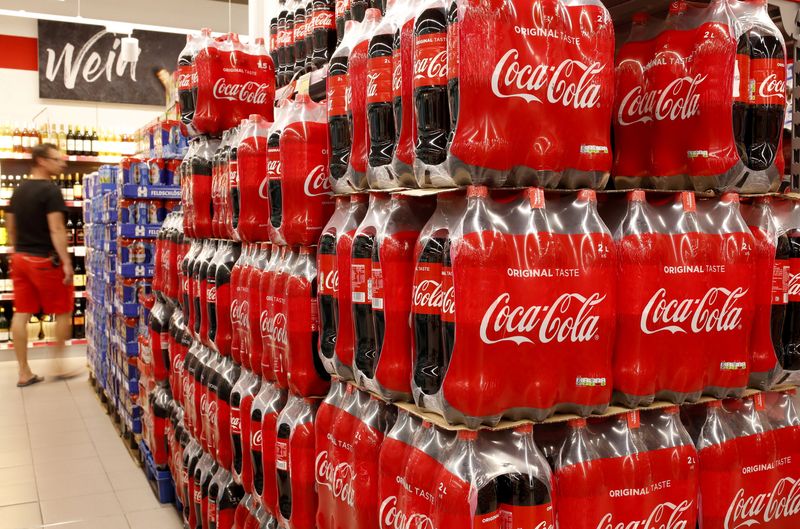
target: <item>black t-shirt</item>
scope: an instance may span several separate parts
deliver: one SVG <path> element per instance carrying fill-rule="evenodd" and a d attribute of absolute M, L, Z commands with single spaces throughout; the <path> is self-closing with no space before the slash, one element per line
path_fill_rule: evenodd
<path fill-rule="evenodd" d="M 49 256 L 55 251 L 51 238 L 47 218 L 48 213 L 60 211 L 67 215 L 68 211 L 60 190 L 51 180 L 28 179 L 22 182 L 20 186 L 13 193 L 8 211 L 13 214 L 16 232 L 16 242 L 15 251 L 40 256 Z"/>

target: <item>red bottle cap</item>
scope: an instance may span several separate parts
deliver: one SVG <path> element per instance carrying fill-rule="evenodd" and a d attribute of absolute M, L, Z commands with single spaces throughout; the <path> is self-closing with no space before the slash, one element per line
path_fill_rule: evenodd
<path fill-rule="evenodd" d="M 336 198 L 336 202 L 337 206 L 341 204 L 348 203 L 350 202 L 350 197 L 346 195 L 341 195 L 343 196 L 337 196 Z"/>
<path fill-rule="evenodd" d="M 707 403 L 708 408 L 722 408 L 722 401 L 718 400 L 712 400 Z"/>
<path fill-rule="evenodd" d="M 363 193 L 358 193 L 360 194 L 355 194 L 349 195 L 350 201 L 352 203 L 366 203 L 368 200 L 368 195 Z"/>
<path fill-rule="evenodd" d="M 530 204 L 533 209 L 540 209 L 544 208 L 545 204 L 545 198 L 544 191 L 542 188 L 534 187 L 528 189 L 528 196 Z"/>
<path fill-rule="evenodd" d="M 485 186 L 478 186 L 474 185 L 467 187 L 467 197 L 470 198 L 477 197 L 484 198 L 488 196 L 488 188 Z"/>
<path fill-rule="evenodd" d="M 315 248 L 313 247 L 305 246 L 301 246 L 299 249 L 299 253 L 302 255 L 310 255 L 315 253 Z"/>
<path fill-rule="evenodd" d="M 722 194 L 721 199 L 722 202 L 731 203 L 738 203 L 740 202 L 740 198 L 738 194 L 734 192 L 726 192 Z"/>
<path fill-rule="evenodd" d="M 596 202 L 596 191 L 589 189 L 583 189 L 578 192 L 578 199 L 590 202 Z"/>
<path fill-rule="evenodd" d="M 573 419 L 570 419 L 568 423 L 570 427 L 575 428 L 582 428 L 586 427 L 587 423 L 587 422 L 585 418 L 577 418 Z"/>
<path fill-rule="evenodd" d="M 680 198 L 683 208 L 685 212 L 696 212 L 696 201 L 694 193 L 689 191 L 685 191 L 680 193 Z"/>
<path fill-rule="evenodd" d="M 515 427 L 514 431 L 521 434 L 528 434 L 532 432 L 533 430 L 533 425 L 529 423 Z"/>
<path fill-rule="evenodd" d="M 473 440 L 477 439 L 478 432 L 473 430 L 459 430 L 457 435 L 458 439 L 463 440 Z"/>
<path fill-rule="evenodd" d="M 628 192 L 628 201 L 635 202 L 645 202 L 646 198 L 646 193 L 640 189 L 639 189 Z"/>

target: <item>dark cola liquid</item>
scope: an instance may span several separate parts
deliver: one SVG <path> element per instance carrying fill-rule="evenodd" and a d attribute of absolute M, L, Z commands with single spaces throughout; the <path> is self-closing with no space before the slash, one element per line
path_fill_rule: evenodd
<path fill-rule="evenodd" d="M 396 145 L 399 143 L 401 130 L 403 122 L 402 117 L 403 114 L 402 109 L 402 96 L 394 96 L 393 101 L 394 124 L 395 130 L 395 136 L 394 140 Z M 401 41 L 402 26 L 397 30 L 393 36 L 392 46 L 393 50 L 393 55 L 397 57 L 401 57 L 400 51 Z M 402 87 L 400 92 L 402 94 Z"/>
<path fill-rule="evenodd" d="M 294 42 L 294 35 L 295 21 L 294 19 L 295 13 L 289 9 L 286 16 L 286 30 L 288 37 L 288 42 L 285 48 L 286 62 L 284 84 L 288 84 L 292 79 L 295 73 L 294 69 L 296 60 Z"/>
<path fill-rule="evenodd" d="M 386 322 L 384 309 L 373 309 L 371 312 L 373 322 L 374 334 L 374 352 L 371 357 L 365 359 L 366 368 L 361 370 L 370 378 L 374 377 L 377 363 L 381 353 L 385 336 Z M 374 244 L 372 255 L 372 262 L 377 263 L 380 267 L 380 244 Z"/>
<path fill-rule="evenodd" d="M 233 228 L 238 228 L 241 206 L 241 199 L 239 187 L 240 180 L 238 174 L 238 145 L 234 143 L 234 144 L 230 146 L 228 156 L 230 166 L 237 172 L 236 178 L 232 181 L 223 182 L 223 185 L 230 189 L 231 221 Z M 222 223 L 226 223 L 226 219 L 222 219 Z"/>
<path fill-rule="evenodd" d="M 447 90 L 447 86 L 429 86 L 415 87 L 414 94 L 414 101 L 417 118 L 417 141 L 415 151 L 417 159 L 428 165 L 436 165 L 445 162 L 447 139 L 449 134 L 450 120 L 449 104 Z M 444 8 L 431 8 L 424 11 L 416 20 L 414 30 L 415 38 L 439 33 L 446 34 L 447 28 L 447 18 Z"/>
<path fill-rule="evenodd" d="M 454 134 L 458 116 L 459 102 L 459 78 L 456 76 L 448 78 L 447 89 L 449 106 L 450 120 L 450 141 Z M 451 1 L 449 6 L 447 15 L 448 29 L 448 38 L 452 38 L 458 30 L 458 8 L 457 1 Z"/>
<path fill-rule="evenodd" d="M 541 481 L 533 476 L 524 474 L 514 473 L 502 475 L 497 478 L 497 491 L 498 503 L 501 510 L 505 510 L 513 512 L 520 507 L 533 507 L 543 505 L 547 505 L 551 503 L 551 492 L 548 484 Z"/>
<path fill-rule="evenodd" d="M 338 43 L 337 38 L 337 29 L 334 24 L 327 24 L 319 27 L 315 24 L 313 28 L 312 37 L 312 61 L 316 69 L 329 62 L 330 58 Z M 314 0 L 312 6 L 314 14 L 316 20 L 334 21 L 335 17 L 335 11 L 334 2 L 330 0 Z M 341 23 L 344 24 L 344 18 Z"/>
<path fill-rule="evenodd" d="M 270 21 L 269 30 L 270 42 L 276 42 L 278 33 L 278 17 L 273 17 Z M 270 55 L 273 61 L 273 64 L 277 69 L 279 65 L 278 58 L 278 50 L 277 45 L 270 50 Z"/>
<path fill-rule="evenodd" d="M 315 69 L 313 62 L 313 31 L 314 27 L 313 6 L 313 2 L 309 0 L 305 7 L 306 26 L 305 37 L 305 71 L 309 72 Z"/>
<path fill-rule="evenodd" d="M 292 505 L 291 482 L 287 459 L 286 463 L 287 468 L 283 469 L 279 468 L 276 469 L 276 474 L 278 494 L 278 502 L 281 515 L 287 520 L 291 519 L 292 509 Z M 277 433 L 277 439 L 279 443 L 284 443 L 288 447 L 291 431 L 289 424 L 284 423 L 279 425 Z"/>
<path fill-rule="evenodd" d="M 783 352 L 780 363 L 783 368 L 789 370 L 800 370 L 800 265 L 800 230 L 793 230 L 788 233 L 790 256 L 789 289 L 789 300 L 786 310 L 782 339 L 783 345 Z"/>
<path fill-rule="evenodd" d="M 389 100 L 371 103 L 367 104 L 367 115 L 370 144 L 368 159 L 371 166 L 376 167 L 386 165 L 391 163 L 395 148 L 396 136 L 391 90 L 389 90 Z M 393 52 L 393 44 L 394 38 L 391 33 L 374 35 L 370 42 L 368 53 L 368 58 L 391 57 Z"/>
<path fill-rule="evenodd" d="M 326 358 L 333 358 L 336 342 L 338 323 L 338 303 L 334 296 L 327 294 L 319 295 L 319 307 L 320 329 L 321 333 L 320 342 L 320 354 Z M 318 250 L 320 255 L 329 255 L 336 256 L 336 236 L 330 233 L 326 233 L 321 237 Z"/>
<path fill-rule="evenodd" d="M 371 378 L 373 376 L 376 357 L 375 342 L 375 331 L 372 307 L 369 299 L 366 303 L 352 303 L 352 311 L 354 327 L 354 362 L 357 368 Z M 375 241 L 374 235 L 368 235 L 360 234 L 354 238 L 352 249 L 352 259 L 368 259 L 372 260 Z"/>
<path fill-rule="evenodd" d="M 370 0 L 352 0 L 350 12 L 351 12 L 351 19 L 358 22 L 362 22 L 365 16 L 366 10 L 372 7 L 378 7 Z"/>
<path fill-rule="evenodd" d="M 201 318 L 200 313 L 200 270 L 202 262 L 202 257 L 205 252 L 205 244 L 202 250 L 192 264 L 191 276 L 192 286 L 193 330 L 196 336 L 200 331 Z"/>
<path fill-rule="evenodd" d="M 440 371 L 440 379 L 443 380 L 447 371 L 454 347 L 455 337 L 455 323 L 450 321 L 442 321 L 442 354 Z M 443 246 L 442 257 L 442 261 L 443 277 L 445 270 L 449 270 L 452 275 L 452 265 L 450 247 L 451 249 L 451 241 L 448 237 Z"/>
<path fill-rule="evenodd" d="M 740 99 L 734 99 L 733 108 L 733 133 L 739 156 L 746 165 L 748 161 L 747 126 L 748 107 L 747 100 L 748 94 L 740 94 Z M 750 42 L 747 34 L 742 34 L 737 42 L 737 62 L 740 76 L 742 76 L 744 81 L 741 85 L 745 91 L 747 89 L 749 72 L 750 50 Z"/>
<path fill-rule="evenodd" d="M 262 452 L 262 447 L 256 447 L 251 441 L 251 454 L 250 454 L 253 470 L 253 487 L 256 494 L 261 495 L 264 489 L 264 478 Z M 251 413 L 251 427 L 254 432 L 256 428 L 261 429 L 263 418 L 263 409 L 254 406 Z"/>
<path fill-rule="evenodd" d="M 280 6 L 280 10 L 277 22 L 277 29 L 279 37 L 279 42 L 276 53 L 277 57 L 276 68 L 276 80 L 279 85 L 282 86 L 286 84 L 285 80 L 287 61 L 286 47 L 283 41 L 283 35 L 285 34 L 286 28 L 288 10 L 286 9 L 285 2 L 281 2 Z"/>
<path fill-rule="evenodd" d="M 282 195 L 281 180 L 279 177 L 273 178 L 271 177 L 268 182 L 268 187 L 270 206 L 270 223 L 275 228 L 279 228 L 282 223 Z M 268 141 L 268 154 L 270 157 L 270 163 L 275 163 L 274 156 L 278 156 L 278 152 L 281 132 L 277 131 L 270 134 Z"/>
<path fill-rule="evenodd" d="M 208 337 L 211 342 L 215 342 L 217 331 L 217 299 L 216 295 L 217 287 L 216 280 L 218 261 L 218 255 L 215 254 L 210 262 L 206 271 L 206 278 L 207 290 L 206 303 L 208 318 Z M 220 249 L 219 252 L 225 251 Z"/>
<path fill-rule="evenodd" d="M 475 520 L 474 527 L 500 527 L 498 508 L 499 507 L 498 498 L 498 485 L 496 480 L 491 480 L 478 490 L 477 503 L 474 518 Z"/>
<path fill-rule="evenodd" d="M 783 104 L 751 105 L 749 109 L 748 168 L 755 170 L 765 170 L 773 164 L 776 156 L 783 126 L 785 109 Z M 782 43 L 778 38 L 772 35 L 763 35 L 756 32 L 750 32 L 750 48 L 751 68 L 754 60 L 785 59 Z M 785 77 L 784 72 L 778 72 Z M 754 88 L 759 91 L 759 86 Z"/>
<path fill-rule="evenodd" d="M 426 395 L 433 395 L 441 389 L 444 359 L 442 343 L 442 323 L 440 314 L 414 314 L 413 321 L 415 356 L 413 377 L 415 385 Z M 423 249 L 418 262 L 423 263 L 442 264 L 444 244 L 446 240 L 440 237 L 431 237 Z"/>
<path fill-rule="evenodd" d="M 331 156 L 329 164 L 331 177 L 337 180 L 343 177 L 347 169 L 349 163 L 352 141 L 351 137 L 352 131 L 352 119 L 349 113 L 346 115 L 341 115 L 329 116 L 328 121 L 329 133 L 331 148 Z M 340 75 L 346 76 L 348 72 L 348 56 L 337 56 L 332 59 L 330 64 L 328 78 Z"/>
<path fill-rule="evenodd" d="M 331 379 L 330 375 L 325 368 L 322 362 L 322 358 L 319 352 L 319 326 L 317 323 L 313 328 L 311 335 L 311 345 L 312 357 L 315 370 L 321 379 L 329 382 Z M 312 306 L 317 303 L 318 295 L 318 278 L 316 275 L 311 282 L 311 302 Z"/>

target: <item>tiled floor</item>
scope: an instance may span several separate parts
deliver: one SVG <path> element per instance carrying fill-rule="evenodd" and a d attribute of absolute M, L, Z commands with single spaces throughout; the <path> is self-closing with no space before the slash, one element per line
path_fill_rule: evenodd
<path fill-rule="evenodd" d="M 0 362 L 0 529 L 23 529 L 44 527 L 58 529 L 175 529 L 182 527 L 179 517 L 172 505 L 159 505 L 140 468 L 134 461 L 101 406 L 85 375 L 66 382 L 47 381 L 24 389 L 16 388 L 16 362 Z M 30 363 L 36 373 L 47 374 L 47 360 L 35 360 Z M 85 359 L 72 358 L 75 367 L 85 365 Z"/>

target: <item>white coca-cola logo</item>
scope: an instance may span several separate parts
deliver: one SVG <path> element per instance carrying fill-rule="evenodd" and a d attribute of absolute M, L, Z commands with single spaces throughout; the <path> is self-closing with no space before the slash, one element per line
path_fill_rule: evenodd
<path fill-rule="evenodd" d="M 432 57 L 421 58 L 414 61 L 414 71 L 415 79 L 434 79 L 447 76 L 447 57 L 446 50 L 442 50 Z"/>
<path fill-rule="evenodd" d="M 334 293 L 338 292 L 339 282 L 338 270 L 334 270 L 323 274 L 323 285 L 326 291 L 332 292 Z"/>
<path fill-rule="evenodd" d="M 598 62 L 589 64 L 569 59 L 564 61 L 554 68 L 545 63 L 536 66 L 519 64 L 519 50 L 511 49 L 500 59 L 493 72 L 491 81 L 492 91 L 498 98 L 520 98 L 528 102 L 542 103 L 544 98 L 549 103 L 577 109 L 595 107 L 599 101 L 601 84 L 596 78 L 606 67 Z M 581 74 L 576 84 L 573 78 L 576 71 Z"/>
<path fill-rule="evenodd" d="M 442 314 L 455 314 L 454 286 L 452 286 L 444 293 L 442 301 Z"/>
<path fill-rule="evenodd" d="M 688 76 L 675 79 L 664 89 L 645 92 L 641 86 L 637 86 L 625 95 L 620 104 L 617 117 L 619 124 L 625 126 L 637 123 L 644 123 L 654 120 L 686 120 L 699 113 L 699 98 L 698 89 L 707 77 L 698 74 L 693 77 Z"/>
<path fill-rule="evenodd" d="M 269 326 L 270 320 L 269 312 L 265 310 L 261 312 L 260 319 L 260 329 L 262 337 L 268 335 Z"/>
<path fill-rule="evenodd" d="M 333 497 L 354 508 L 355 493 L 354 486 L 355 472 L 350 464 L 346 462 L 342 462 L 337 465 L 330 463 L 327 451 L 322 451 L 317 456 L 315 464 L 316 472 L 316 483 L 327 488 L 331 491 Z"/>
<path fill-rule="evenodd" d="M 665 288 L 658 289 L 644 307 L 640 321 L 640 330 L 646 334 L 653 334 L 664 331 L 679 333 L 723 332 L 737 329 L 741 323 L 742 306 L 737 306 L 737 302 L 747 294 L 748 290 L 740 287 L 733 290 L 720 287 L 712 287 L 700 298 L 668 299 Z"/>
<path fill-rule="evenodd" d="M 179 90 L 185 90 L 191 88 L 192 73 L 187 74 L 180 74 L 178 77 L 178 86 Z"/>
<path fill-rule="evenodd" d="M 267 97 L 267 84 L 251 81 L 241 84 L 230 84 L 223 78 L 219 78 L 215 83 L 213 87 L 213 96 L 217 99 L 223 99 L 233 101 L 240 101 L 245 103 L 262 105 L 266 103 Z"/>
<path fill-rule="evenodd" d="M 792 517 L 800 513 L 800 480 L 785 476 L 776 483 L 771 492 L 758 494 L 753 496 L 745 497 L 744 489 L 740 489 L 734 497 L 727 511 L 724 524 L 724 529 L 736 529 L 767 524 L 779 519 Z"/>
<path fill-rule="evenodd" d="M 262 180 L 259 186 L 258 192 L 261 199 L 266 200 L 270 197 L 268 195 L 268 190 L 269 174 L 262 179 Z"/>
<path fill-rule="evenodd" d="M 316 11 L 313 16 L 313 28 L 328 28 L 334 25 L 334 13 L 329 11 Z"/>
<path fill-rule="evenodd" d="M 656 506 L 647 517 L 641 520 L 622 521 L 614 522 L 612 513 L 607 513 L 600 521 L 596 529 L 695 529 L 692 527 L 688 527 L 687 513 L 694 502 L 685 500 L 677 505 L 670 502 L 665 502 Z"/>
<path fill-rule="evenodd" d="M 427 515 L 421 514 L 408 514 L 403 512 L 397 508 L 397 496 L 390 496 L 381 503 L 379 517 L 380 529 L 435 529 L 433 522 Z"/>
<path fill-rule="evenodd" d="M 401 61 L 397 60 L 394 64 L 393 73 L 393 92 L 396 93 L 400 92 L 402 83 L 402 65 Z"/>
<path fill-rule="evenodd" d="M 231 319 L 232 323 L 239 323 L 241 316 L 241 308 L 238 300 L 234 298 L 231 302 Z"/>
<path fill-rule="evenodd" d="M 310 171 L 305 180 L 304 187 L 304 191 L 307 196 L 311 197 L 329 194 L 331 189 L 324 165 L 318 165 Z"/>
<path fill-rule="evenodd" d="M 759 95 L 763 98 L 769 98 L 778 96 L 782 98 L 785 97 L 785 81 L 779 78 L 773 73 L 766 77 L 761 83 L 759 87 Z"/>
<path fill-rule="evenodd" d="M 267 331 L 268 335 L 273 337 L 276 342 L 284 345 L 288 343 L 287 339 L 286 318 L 285 314 L 279 313 L 274 316 L 267 324 Z"/>
<path fill-rule="evenodd" d="M 230 420 L 230 428 L 233 433 L 241 433 L 241 420 L 239 416 L 232 413 Z"/>
<path fill-rule="evenodd" d="M 439 309 L 442 305 L 444 295 L 441 288 L 441 284 L 434 280 L 423 280 L 415 288 L 413 296 L 413 302 L 415 307 L 424 307 L 426 306 L 435 309 Z"/>
<path fill-rule="evenodd" d="M 209 287 L 207 290 L 207 301 L 211 303 L 215 303 L 217 300 L 217 291 L 216 287 Z"/>
<path fill-rule="evenodd" d="M 567 341 L 575 343 L 588 341 L 597 337 L 599 316 L 591 313 L 607 296 L 596 293 L 586 296 L 576 293 L 563 293 L 550 305 L 517 306 L 513 307 L 509 305 L 511 297 L 507 292 L 497 297 L 487 310 L 481 322 L 480 337 L 485 344 L 494 344 L 507 341 L 520 345 L 524 343 L 535 343 L 528 336 L 535 333 L 540 343 L 545 344 L 554 340 L 560 343 Z"/>
<path fill-rule="evenodd" d="M 789 274 L 788 289 L 788 296 L 800 296 L 800 274 Z"/>
<path fill-rule="evenodd" d="M 253 447 L 261 447 L 262 445 L 262 432 L 260 429 L 256 429 L 253 434 L 252 437 L 252 443 Z"/>
<path fill-rule="evenodd" d="M 381 75 L 377 73 L 369 73 L 367 76 L 368 85 L 367 83 L 367 91 L 366 96 L 369 98 L 377 96 L 377 82 Z"/>

